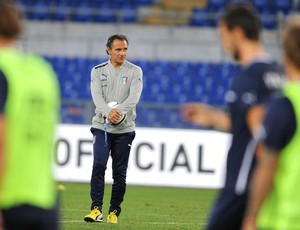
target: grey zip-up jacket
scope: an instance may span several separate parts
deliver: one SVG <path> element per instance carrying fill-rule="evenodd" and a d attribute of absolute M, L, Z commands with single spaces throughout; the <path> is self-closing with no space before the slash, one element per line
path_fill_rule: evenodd
<path fill-rule="evenodd" d="M 122 123 L 118 125 L 106 124 L 107 133 L 123 133 L 135 131 L 136 106 L 139 101 L 143 87 L 143 76 L 142 69 L 139 67 L 126 60 L 120 68 L 115 69 L 109 59 L 108 61 L 100 64 L 94 67 L 91 72 L 91 94 L 96 108 L 95 111 L 95 115 L 92 120 L 92 127 L 99 129 L 104 130 L 105 117 L 108 117 L 111 109 L 108 105 L 109 102 L 117 102 L 120 104 L 116 107 L 122 111 L 122 113 L 126 113 L 126 118 Z"/>

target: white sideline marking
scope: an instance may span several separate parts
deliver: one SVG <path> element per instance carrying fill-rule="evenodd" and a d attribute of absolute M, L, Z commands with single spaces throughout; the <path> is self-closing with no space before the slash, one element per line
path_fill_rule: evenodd
<path fill-rule="evenodd" d="M 73 223 L 82 222 L 86 222 L 83 220 L 62 220 L 57 222 L 64 223 Z"/>
<path fill-rule="evenodd" d="M 191 223 L 177 222 L 140 222 L 138 223 L 149 224 L 155 224 L 153 225 L 159 224 L 163 224 L 174 225 L 178 224 L 181 225 L 190 225 L 199 224 L 197 223 Z"/>
<path fill-rule="evenodd" d="M 203 225 L 207 223 L 193 223 L 177 222 L 140 222 L 138 223 L 147 224 L 151 224 L 156 225 L 161 224 L 176 225 L 176 224 L 183 225 L 191 225 L 198 224 Z M 63 220 L 58 222 L 63 223 L 80 223 L 78 222 L 87 223 L 84 220 Z"/>
<path fill-rule="evenodd" d="M 143 214 L 143 216 L 169 216 L 171 215 L 165 214 Z M 79 209 L 63 209 L 63 208 L 60 210 L 65 211 L 72 211 L 76 212 L 80 211 L 80 212 L 83 210 Z"/>

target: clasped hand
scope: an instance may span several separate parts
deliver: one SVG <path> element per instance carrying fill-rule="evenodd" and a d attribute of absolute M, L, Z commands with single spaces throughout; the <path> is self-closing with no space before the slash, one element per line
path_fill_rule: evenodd
<path fill-rule="evenodd" d="M 121 119 L 122 113 L 119 109 L 115 108 L 113 108 L 109 114 L 108 118 L 107 119 L 108 121 L 112 123 L 116 123 Z"/>

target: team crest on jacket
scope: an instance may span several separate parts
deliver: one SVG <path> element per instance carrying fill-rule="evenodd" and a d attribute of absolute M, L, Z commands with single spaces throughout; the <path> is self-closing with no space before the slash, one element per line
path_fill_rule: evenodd
<path fill-rule="evenodd" d="M 128 77 L 126 76 L 122 76 L 122 84 L 127 84 L 128 82 Z"/>

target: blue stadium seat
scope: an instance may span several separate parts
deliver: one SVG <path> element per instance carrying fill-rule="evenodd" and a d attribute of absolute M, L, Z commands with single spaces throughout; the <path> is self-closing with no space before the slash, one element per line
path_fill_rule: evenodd
<path fill-rule="evenodd" d="M 228 64 L 214 65 L 207 63 L 199 63 L 195 65 L 195 68 L 191 68 L 191 64 L 181 62 L 173 63 L 156 62 L 156 69 L 150 73 L 146 78 L 144 74 L 144 83 L 143 100 L 150 101 L 160 101 L 181 102 L 193 97 L 200 97 L 214 88 L 213 86 L 222 85 L 226 88 L 229 84 L 231 73 L 234 69 L 233 65 Z M 65 88 L 71 91 L 76 89 L 81 91 L 75 96 L 84 97 L 89 94 L 90 69 L 102 61 L 93 59 L 74 58 L 68 59 L 59 57 L 49 58 L 62 83 L 66 84 Z M 165 71 L 168 69 L 172 69 L 175 71 Z M 68 66 L 67 72 L 64 67 Z M 74 95 L 74 92 L 67 95 Z M 143 66 L 146 66 L 145 61 Z M 145 74 L 148 71 L 144 71 Z"/>
<path fill-rule="evenodd" d="M 80 5 L 85 4 L 86 1 L 78 0 L 64 0 L 64 2 L 63 0 L 64 4 L 70 7 L 77 7 L 75 8 L 82 6 Z"/>
<path fill-rule="evenodd" d="M 97 9 L 98 8 L 100 8 L 104 5 L 111 5 L 111 0 L 94 0 L 90 1 L 90 6 L 93 7 Z"/>
<path fill-rule="evenodd" d="M 118 11 L 117 18 L 117 22 L 126 23 L 133 23 L 137 22 L 137 9 L 135 7 L 131 6 L 122 6 Z"/>
<path fill-rule="evenodd" d="M 112 23 L 116 22 L 116 19 L 115 10 L 111 5 L 107 4 L 102 4 L 100 8 L 96 9 L 95 16 L 94 15 L 94 20 L 95 22 L 108 23 Z"/>
<path fill-rule="evenodd" d="M 48 20 L 50 19 L 49 10 L 49 6 L 41 1 L 42 2 L 38 2 L 34 5 L 26 8 L 26 15 L 28 19 L 33 20 Z"/>
<path fill-rule="evenodd" d="M 286 14 L 290 12 L 293 8 L 293 0 L 274 0 L 274 7 L 277 12 L 282 12 Z"/>
<path fill-rule="evenodd" d="M 249 2 L 249 0 L 229 0 L 228 3 L 232 4 L 236 4 L 245 3 Z"/>
<path fill-rule="evenodd" d="M 151 126 L 157 121 L 159 116 L 157 116 L 157 115 L 153 109 L 145 109 L 145 111 L 146 112 L 142 113 L 141 112 L 140 117 L 142 117 L 142 114 L 143 114 L 144 119 L 145 119 L 144 121 L 146 126 Z"/>
<path fill-rule="evenodd" d="M 270 11 L 264 11 L 260 13 L 260 15 L 262 26 L 263 28 L 268 29 L 274 30 L 274 29 L 278 28 L 278 25 L 277 16 L 276 12 Z"/>
<path fill-rule="evenodd" d="M 52 64 L 54 69 L 58 71 L 62 70 L 66 70 L 65 69 L 67 65 L 67 59 L 64 57 L 52 57 L 49 59 Z"/>
<path fill-rule="evenodd" d="M 88 5 L 84 4 L 80 5 L 81 6 L 76 7 L 75 13 L 72 15 L 71 19 L 72 21 L 83 22 L 93 22 L 94 18 L 94 9 Z"/>
<path fill-rule="evenodd" d="M 144 73 L 144 74 L 149 75 L 146 73 L 151 73 L 151 72 L 153 69 L 153 63 L 151 61 L 139 60 L 135 60 L 135 62 L 134 63 L 139 66 L 140 66 Z"/>
<path fill-rule="evenodd" d="M 270 0 L 252 0 L 252 2 L 255 8 L 260 12 L 271 10 L 271 4 Z"/>
<path fill-rule="evenodd" d="M 154 127 L 187 128 L 195 128 L 195 126 L 185 124 L 181 119 L 178 105 L 192 101 L 203 102 L 222 107 L 225 105 L 225 93 L 229 86 L 233 74 L 238 68 L 234 65 L 230 63 L 226 63 L 216 64 L 204 62 L 199 63 L 179 62 L 133 60 L 133 62 L 143 67 L 144 73 L 144 87 L 142 96 L 140 101 L 141 105 L 137 107 L 138 111 L 137 126 Z M 47 57 L 47 60 L 51 62 L 57 74 L 61 89 L 61 94 L 63 101 L 70 101 L 75 100 L 74 105 L 68 106 L 64 105 L 62 111 L 62 118 L 63 122 L 72 123 L 80 123 L 84 122 L 83 108 L 76 104 L 76 100 L 84 100 L 91 101 L 90 88 L 90 74 L 91 68 L 105 60 L 79 58 L 53 57 Z M 163 110 L 156 104 L 158 103 L 163 106 Z M 142 105 L 150 105 L 150 107 L 144 106 Z M 171 105 L 177 105 L 176 107 Z"/>
<path fill-rule="evenodd" d="M 38 2 L 38 0 L 17 0 L 19 1 L 15 3 L 19 3 L 25 6 L 33 6 L 37 4 Z"/>
<path fill-rule="evenodd" d="M 132 2 L 136 2 L 134 3 L 141 6 L 145 5 L 148 5 L 149 6 L 154 4 L 155 0 L 136 0 Z"/>
<path fill-rule="evenodd" d="M 111 0 L 110 2 L 114 8 L 120 8 L 125 6 L 131 4 L 131 2 L 127 0 Z"/>
<path fill-rule="evenodd" d="M 64 4 L 58 4 L 50 13 L 51 17 L 50 15 L 51 20 L 56 21 L 62 21 L 69 20 L 71 19 L 71 15 L 72 9 Z"/>
<path fill-rule="evenodd" d="M 98 64 L 103 63 L 99 60 L 94 58 L 89 58 L 86 60 L 87 62 L 88 67 L 87 68 L 91 71 L 93 67 L 97 65 Z"/>
<path fill-rule="evenodd" d="M 211 21 L 210 16 L 211 12 L 206 8 L 195 8 L 192 10 L 192 14 L 190 24 L 192 26 L 200 26 L 207 27 L 212 25 L 212 19 Z"/>
<path fill-rule="evenodd" d="M 226 3 L 226 0 L 208 0 L 208 8 L 214 12 L 218 12 L 224 8 Z"/>
<path fill-rule="evenodd" d="M 56 6 L 60 4 L 62 4 L 60 3 L 64 1 L 60 0 L 52 0 L 46 1 L 48 0 L 44 0 L 42 1 L 48 2 L 49 5 Z"/>
<path fill-rule="evenodd" d="M 200 78 L 205 78 L 208 73 L 208 72 L 210 68 L 210 63 L 203 62 L 201 63 L 197 63 L 195 67 L 195 74 Z"/>

